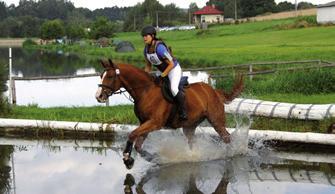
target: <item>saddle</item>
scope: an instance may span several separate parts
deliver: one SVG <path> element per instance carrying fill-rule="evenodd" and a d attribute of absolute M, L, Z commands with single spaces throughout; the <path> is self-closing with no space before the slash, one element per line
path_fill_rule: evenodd
<path fill-rule="evenodd" d="M 174 103 L 174 98 L 171 92 L 170 87 L 170 82 L 168 78 L 169 77 L 166 77 L 162 79 L 161 91 L 162 91 L 163 96 L 168 102 L 173 103 Z M 188 77 L 186 76 L 182 76 L 178 87 L 179 91 L 185 92 L 184 91 L 184 89 L 188 87 L 189 83 L 188 82 Z"/>

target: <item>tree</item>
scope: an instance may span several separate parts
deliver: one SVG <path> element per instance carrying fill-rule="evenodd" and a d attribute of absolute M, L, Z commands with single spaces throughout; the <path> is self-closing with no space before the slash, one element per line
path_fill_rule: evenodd
<path fill-rule="evenodd" d="M 93 24 L 91 30 L 91 37 L 95 39 L 98 39 L 102 37 L 106 37 L 109 38 L 113 36 L 114 34 L 114 28 L 112 22 L 110 21 L 105 17 L 98 17 Z"/>
<path fill-rule="evenodd" d="M 8 17 L 0 23 L 0 35 L 3 37 L 22 37 L 21 28 L 20 22 L 15 18 L 13 17 Z"/>
<path fill-rule="evenodd" d="M 298 9 L 307 9 L 314 8 L 317 6 L 312 4 L 313 3 L 304 2 L 300 2 L 298 5 Z"/>
<path fill-rule="evenodd" d="M 188 22 L 188 17 L 187 12 L 182 12 L 175 4 L 171 3 L 172 4 L 165 5 L 162 11 L 159 15 L 160 22 L 159 25 L 162 26 L 171 25 L 169 26 L 177 25 L 180 23 L 184 23 Z"/>
<path fill-rule="evenodd" d="M 41 18 L 53 20 L 54 19 L 59 19 L 63 20 L 67 18 L 67 15 L 75 9 L 75 8 L 72 2 L 65 0 L 39 0 L 37 4 L 37 12 L 39 17 Z"/>
<path fill-rule="evenodd" d="M 165 9 L 164 8 L 157 0 L 145 0 L 142 5 L 141 7 L 141 11 L 142 15 L 144 15 L 150 18 L 152 22 L 151 24 L 153 25 L 156 17 L 156 11 L 160 11 Z"/>
<path fill-rule="evenodd" d="M 29 15 L 30 16 L 35 16 L 35 18 L 38 14 L 37 13 L 36 7 L 37 9 L 37 3 L 35 1 L 31 0 L 20 0 L 19 3 L 19 4 L 15 9 L 15 16 L 25 16 Z"/>
<path fill-rule="evenodd" d="M 142 12 L 142 4 L 139 3 L 132 7 L 128 13 L 126 18 L 124 22 L 123 29 L 125 31 L 134 31 L 141 28 L 143 25 L 144 16 Z"/>
<path fill-rule="evenodd" d="M 21 28 L 21 33 L 23 37 L 37 37 L 39 36 L 40 30 L 39 30 L 42 23 L 42 20 L 38 18 L 31 16 L 23 16 L 18 18 L 19 22 L 20 20 Z"/>
<path fill-rule="evenodd" d="M 6 18 L 8 14 L 7 11 L 6 4 L 4 2 L 0 1 L 0 21 L 1 21 Z"/>
<path fill-rule="evenodd" d="M 252 17 L 268 12 L 274 12 L 276 7 L 274 0 L 241 0 L 242 17 Z"/>
<path fill-rule="evenodd" d="M 66 34 L 68 38 L 72 41 L 73 40 L 78 40 L 85 37 L 85 30 L 81 25 L 77 24 L 70 24 L 72 25 L 68 25 L 66 29 Z"/>
<path fill-rule="evenodd" d="M 241 18 L 243 13 L 241 7 L 241 0 L 223 0 L 224 8 L 224 17 L 227 18 L 235 18 L 235 3 L 236 5 L 236 14 L 237 18 Z"/>
<path fill-rule="evenodd" d="M 196 3 L 192 2 L 192 4 L 191 2 L 189 6 L 189 10 L 191 13 L 195 13 L 194 12 L 199 10 L 199 9 Z"/>
<path fill-rule="evenodd" d="M 277 7 L 276 5 L 276 10 L 277 12 L 290 11 L 295 9 L 295 5 L 289 2 L 286 1 L 278 3 Z"/>
<path fill-rule="evenodd" d="M 224 11 L 224 0 L 210 0 L 205 4 L 208 6 L 212 6 L 213 4 L 216 8 L 217 9 L 221 11 Z"/>
<path fill-rule="evenodd" d="M 52 21 L 47 21 L 42 24 L 41 31 L 41 38 L 45 40 L 57 39 L 63 37 L 65 33 L 64 27 L 63 23 L 59 20 L 50 20 Z"/>

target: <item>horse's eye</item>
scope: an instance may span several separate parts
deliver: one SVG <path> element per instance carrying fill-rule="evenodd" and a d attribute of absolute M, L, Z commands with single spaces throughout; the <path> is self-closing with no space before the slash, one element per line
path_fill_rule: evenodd
<path fill-rule="evenodd" d="M 111 76 L 106 77 L 109 79 L 113 79 L 115 77 Z"/>

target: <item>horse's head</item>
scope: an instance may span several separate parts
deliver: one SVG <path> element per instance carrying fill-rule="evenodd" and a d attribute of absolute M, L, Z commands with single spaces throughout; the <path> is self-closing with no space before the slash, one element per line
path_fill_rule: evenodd
<path fill-rule="evenodd" d="M 108 97 L 112 95 L 117 91 L 120 89 L 121 85 L 120 76 L 119 78 L 120 71 L 116 65 L 109 59 L 108 61 L 101 61 L 101 65 L 105 68 L 104 69 L 103 73 L 99 76 L 101 77 L 101 82 L 102 83 L 98 84 L 98 89 L 96 93 L 96 98 L 98 102 L 103 103 L 107 101 Z"/>

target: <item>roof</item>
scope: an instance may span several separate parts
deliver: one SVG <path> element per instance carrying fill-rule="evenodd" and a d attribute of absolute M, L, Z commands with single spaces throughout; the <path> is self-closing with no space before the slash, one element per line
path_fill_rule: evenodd
<path fill-rule="evenodd" d="M 213 6 L 206 6 L 201 9 L 193 13 L 195 15 L 212 15 L 223 14 L 223 12 L 217 9 Z"/>
<path fill-rule="evenodd" d="M 330 2 L 325 4 L 318 5 L 317 8 L 330 7 L 335 7 L 335 1 Z"/>

